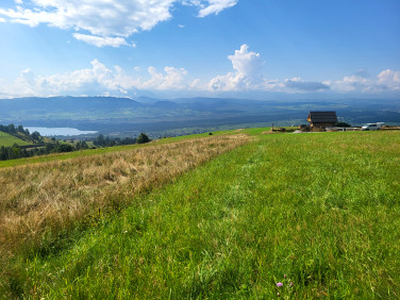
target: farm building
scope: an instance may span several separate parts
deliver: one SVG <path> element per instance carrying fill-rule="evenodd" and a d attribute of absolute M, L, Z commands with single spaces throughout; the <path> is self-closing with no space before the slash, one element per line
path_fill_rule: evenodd
<path fill-rule="evenodd" d="M 309 112 L 307 120 L 310 124 L 310 128 L 318 127 L 320 128 L 333 127 L 336 122 L 338 121 L 337 118 L 336 112 L 332 111 L 312 111 L 310 112 Z"/>

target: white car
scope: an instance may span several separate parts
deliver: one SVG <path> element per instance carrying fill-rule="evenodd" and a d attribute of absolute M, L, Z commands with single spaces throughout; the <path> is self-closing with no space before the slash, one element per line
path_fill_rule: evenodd
<path fill-rule="evenodd" d="M 361 130 L 365 131 L 372 130 L 378 130 L 382 127 L 384 123 L 383 122 L 380 122 L 376 123 L 368 123 L 362 126 Z"/>

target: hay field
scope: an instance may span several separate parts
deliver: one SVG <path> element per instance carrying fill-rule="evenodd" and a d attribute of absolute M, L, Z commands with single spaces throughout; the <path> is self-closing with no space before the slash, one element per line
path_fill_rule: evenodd
<path fill-rule="evenodd" d="M 87 157 L 80 157 L 71 159 L 0 169 L 0 184 L 1 188 L 0 209 L 0 254 L 4 255 L 21 245 L 33 245 L 39 242 L 43 235 L 49 232 L 56 232 L 68 228 L 75 222 L 99 213 L 122 206 L 134 200 L 135 195 L 171 181 L 180 174 L 205 162 L 219 154 L 233 149 L 249 141 L 248 137 L 244 135 L 236 136 L 212 137 L 178 142 L 171 144 L 149 146 L 127 151 L 122 151 Z"/>

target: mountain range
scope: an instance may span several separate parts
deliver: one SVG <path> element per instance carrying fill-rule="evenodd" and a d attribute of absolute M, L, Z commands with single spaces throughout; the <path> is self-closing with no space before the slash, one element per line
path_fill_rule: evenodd
<path fill-rule="evenodd" d="M 83 130 L 95 130 L 106 134 L 139 131 L 161 132 L 184 129 L 189 132 L 212 130 L 223 128 L 251 127 L 260 125 L 269 126 L 273 123 L 277 126 L 299 125 L 305 123 L 309 111 L 317 110 L 336 111 L 340 120 L 356 125 L 372 122 L 400 123 L 400 101 L 392 100 L 369 99 L 327 100 L 268 101 L 241 99 L 213 98 L 196 98 L 162 99 L 139 97 L 135 99 L 110 97 L 67 97 L 0 99 L 0 124 L 8 124 L 12 123 L 25 126 L 56 127 L 71 127 Z"/>

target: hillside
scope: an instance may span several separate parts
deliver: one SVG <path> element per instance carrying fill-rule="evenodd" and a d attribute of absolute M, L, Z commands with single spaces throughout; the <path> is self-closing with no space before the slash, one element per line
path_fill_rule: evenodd
<path fill-rule="evenodd" d="M 0 220 L 2 253 L 0 277 L 0 294 L 5 297 L 58 298 L 258 298 L 308 299 L 321 297 L 369 299 L 373 298 L 394 299 L 400 297 L 400 202 L 399 168 L 400 136 L 398 131 L 291 134 L 272 134 L 265 128 L 222 132 L 203 138 L 166 139 L 143 146 L 129 146 L 104 154 L 80 157 L 26 165 L 0 169 L 0 182 L 4 189 Z M 178 164 L 185 168 L 176 172 Z"/>
<path fill-rule="evenodd" d="M 10 147 L 16 144 L 20 146 L 24 146 L 29 145 L 29 143 L 16 137 L 4 132 L 0 131 L 0 147 L 4 146 L 5 147 Z"/>
<path fill-rule="evenodd" d="M 45 98 L 0 99 L 0 119 L 4 123 L 21 124 L 25 126 L 42 127 L 71 127 L 83 130 L 92 130 L 107 134 L 112 133 L 124 133 L 149 132 L 153 137 L 177 133 L 189 133 L 261 126 L 269 126 L 273 123 L 277 126 L 288 126 L 295 124 L 305 123 L 308 112 L 312 110 L 336 110 L 340 119 L 354 125 L 370 122 L 400 123 L 400 102 L 387 100 L 359 100 L 355 99 L 341 100 L 331 100 L 267 101 L 259 101 L 244 99 L 203 98 L 167 99 L 140 98 L 135 99 L 108 97 L 53 97 Z"/>

